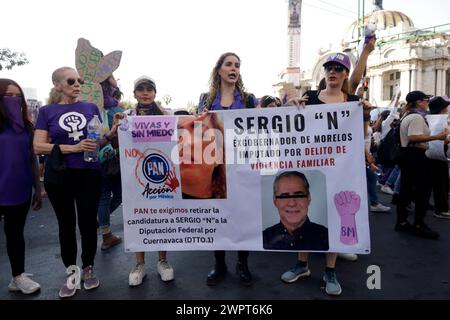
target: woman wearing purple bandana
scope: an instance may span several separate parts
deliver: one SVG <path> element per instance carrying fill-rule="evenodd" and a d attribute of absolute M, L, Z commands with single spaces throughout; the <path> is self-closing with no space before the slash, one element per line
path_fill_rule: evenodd
<path fill-rule="evenodd" d="M 117 132 L 117 126 L 113 126 L 110 133 L 98 141 L 87 139 L 87 125 L 94 116 L 100 116 L 98 108 L 95 104 L 79 101 L 81 86 L 84 82 L 74 68 L 63 67 L 53 71 L 52 80 L 54 87 L 50 95 L 58 97 L 53 102 L 41 108 L 37 120 L 34 141 L 34 146 L 37 153 L 54 155 L 55 150 L 60 149 L 65 167 L 53 180 L 49 175 L 45 177 L 44 184 L 58 221 L 61 256 L 65 267 L 71 270 L 77 270 L 77 248 L 76 227 L 77 221 L 80 232 L 82 252 L 81 257 L 83 271 L 82 275 L 84 290 L 96 289 L 100 285 L 93 269 L 97 245 L 97 212 L 101 188 L 100 165 L 99 161 L 90 162 L 84 161 L 83 152 L 88 151 L 97 151 L 97 142 L 102 148 Z M 76 293 L 77 286 L 72 284 L 70 275 L 65 281 L 59 293 L 60 298 L 70 298 Z"/>
<path fill-rule="evenodd" d="M 203 93 L 200 97 L 199 108 L 199 112 L 211 110 L 215 111 L 226 110 L 230 110 L 256 107 L 256 100 L 254 95 L 246 92 L 243 83 L 240 71 L 241 59 L 234 53 L 228 52 L 221 55 L 212 71 L 210 79 L 210 88 L 208 93 Z M 210 286 L 215 286 L 224 278 L 227 272 L 227 268 L 225 260 L 225 251 L 214 251 L 215 263 L 213 270 L 208 274 L 206 283 Z M 242 285 L 249 286 L 252 284 L 252 275 L 248 268 L 248 262 L 249 251 L 238 251 L 238 261 L 236 267 Z"/>
<path fill-rule="evenodd" d="M 22 89 L 16 82 L 8 79 L 0 79 L 0 202 L 0 214 L 5 216 L 4 228 L 6 237 L 7 252 L 9 257 L 13 277 L 8 287 L 9 291 L 20 291 L 25 294 L 30 294 L 39 290 L 41 285 L 30 279 L 31 275 L 24 272 L 25 256 L 25 244 L 23 232 L 28 211 L 31 203 L 33 210 L 41 209 L 41 194 L 37 159 L 34 153 L 32 142 L 33 136 L 33 126 L 27 115 L 27 106 Z M 32 197 L 32 186 L 35 190 Z"/>

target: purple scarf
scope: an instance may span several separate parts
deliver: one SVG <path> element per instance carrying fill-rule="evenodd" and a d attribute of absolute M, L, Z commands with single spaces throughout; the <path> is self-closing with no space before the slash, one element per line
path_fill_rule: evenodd
<path fill-rule="evenodd" d="M 163 113 L 159 108 L 155 102 L 152 102 L 150 105 L 146 106 L 139 104 L 136 107 L 136 115 L 163 115 Z"/>
<path fill-rule="evenodd" d="M 10 125 L 16 133 L 22 133 L 25 128 L 24 122 L 22 116 L 22 106 L 21 108 L 22 98 L 20 97 L 3 96 L 3 101 L 7 118 Z"/>

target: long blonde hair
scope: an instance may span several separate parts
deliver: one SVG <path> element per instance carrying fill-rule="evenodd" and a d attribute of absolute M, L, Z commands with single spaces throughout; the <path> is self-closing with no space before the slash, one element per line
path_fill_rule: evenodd
<path fill-rule="evenodd" d="M 63 96 L 62 93 L 55 88 L 52 88 L 50 91 L 49 96 L 47 99 L 47 104 L 56 104 L 60 102 L 61 102 Z"/>
<path fill-rule="evenodd" d="M 225 59 L 229 56 L 233 56 L 237 58 L 240 63 L 242 61 L 237 54 L 230 52 L 226 52 L 220 56 L 216 63 L 216 64 L 211 73 L 209 84 L 210 84 L 208 95 L 206 101 L 205 110 L 209 109 L 217 94 L 220 89 L 221 82 L 221 78 L 219 74 L 219 71 Z M 247 97 L 241 75 L 240 73 L 236 86 L 240 93 L 243 100 L 244 104 L 246 104 Z"/>

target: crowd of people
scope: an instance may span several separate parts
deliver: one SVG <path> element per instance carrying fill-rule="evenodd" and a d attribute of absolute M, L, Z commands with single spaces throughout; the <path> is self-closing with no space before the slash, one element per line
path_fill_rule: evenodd
<path fill-rule="evenodd" d="M 82 282 L 85 290 L 95 289 L 101 284 L 94 270 L 98 232 L 102 235 L 101 250 L 107 250 L 121 243 L 122 239 L 113 233 L 110 226 L 110 214 L 122 203 L 120 171 L 117 166 L 118 152 L 117 130 L 119 121 L 128 115 L 145 116 L 163 115 L 167 113 L 155 103 L 156 82 L 148 76 L 138 77 L 134 83 L 134 96 L 138 103 L 131 113 L 124 110 L 120 103 L 121 93 L 112 75 L 101 84 L 104 96 L 104 106 L 101 113 L 95 104 L 79 101 L 80 90 L 83 80 L 74 68 L 62 67 L 52 73 L 53 87 L 47 105 L 40 108 L 35 125 L 29 120 L 25 97 L 19 84 L 9 79 L 0 79 L 0 166 L 4 169 L 0 173 L 0 215 L 4 215 L 4 226 L 12 279 L 8 290 L 30 294 L 41 288 L 25 271 L 25 254 L 24 227 L 29 208 L 40 209 L 42 201 L 37 155 L 46 155 L 44 186 L 58 222 L 60 247 L 62 262 L 66 268 L 76 266 L 77 256 L 76 227 L 78 223 L 81 239 Z M 430 159 L 426 154 L 430 141 L 442 141 L 446 151 L 449 141 L 447 129 L 432 135 L 426 117 L 428 108 L 431 114 L 448 114 L 449 101 L 441 97 L 432 98 L 421 91 L 414 91 L 406 94 L 406 106 L 399 111 L 397 99 L 391 110 L 382 112 L 373 124 L 370 120 L 370 111 L 374 108 L 362 95 L 355 95 L 363 74 L 368 56 L 374 47 L 375 39 L 371 39 L 366 45 L 352 74 L 350 58 L 344 52 L 331 55 L 323 65 L 325 76 L 316 90 L 309 90 L 301 97 L 280 98 L 266 95 L 258 99 L 245 89 L 240 71 L 241 61 L 238 55 L 228 52 L 221 55 L 211 73 L 209 91 L 201 94 L 198 109 L 199 115 L 187 115 L 184 111 L 178 126 L 188 130 L 193 121 L 211 110 L 218 111 L 251 108 L 270 108 L 312 105 L 359 101 L 364 110 L 364 130 L 367 188 L 371 212 L 390 212 L 391 208 L 381 204 L 377 196 L 377 184 L 381 184 L 381 191 L 393 195 L 393 200 L 397 205 L 397 218 L 396 231 L 410 233 L 423 238 L 436 239 L 440 236 L 425 224 L 424 219 L 433 190 L 436 218 L 450 218 L 448 210 L 449 174 L 447 160 Z M 282 216 L 283 204 L 289 201 L 308 204 L 310 200 L 308 181 L 304 175 L 296 173 L 279 177 L 274 186 L 274 201 Z M 384 165 L 377 163 L 376 146 L 400 120 L 401 158 L 397 165 Z M 325 267 L 323 276 L 326 294 L 340 295 L 342 290 L 335 271 L 337 256 L 356 261 L 357 255 L 325 252 Z M 281 280 L 289 284 L 311 274 L 308 264 L 308 252 L 302 251 L 293 267 L 281 275 Z M 228 270 L 224 251 L 214 251 L 214 267 L 205 279 L 208 286 L 218 285 L 224 278 Z M 183 198 L 194 199 L 206 198 L 210 199 L 226 197 L 226 191 L 211 184 L 208 191 L 197 186 L 185 186 Z M 254 280 L 248 264 L 249 251 L 238 251 L 236 267 L 242 286 L 250 286 Z M 135 256 L 136 261 L 129 275 L 129 286 L 139 286 L 146 277 L 145 252 L 137 252 Z M 156 268 L 163 282 L 174 280 L 174 271 L 167 259 L 167 252 L 161 250 Z M 86 125 L 96 115 L 103 120 L 103 135 L 99 141 L 88 139 Z M 70 273 L 63 283 L 59 292 L 60 298 L 69 298 L 76 294 L 77 288 L 70 283 Z M 282 225 L 290 225 L 282 218 L 280 224 L 267 232 L 267 247 L 278 246 L 281 242 L 273 243 L 270 236 Z M 96 152 L 100 147 L 99 161 L 88 162 L 83 159 L 84 152 Z M 304 218 L 295 228 L 285 227 L 291 237 L 299 229 L 306 230 Z M 219 179 L 226 179 L 214 165 L 207 173 Z M 292 186 L 303 191 L 293 197 L 287 190 Z M 414 203 L 414 223 L 408 222 L 408 213 Z M 210 119 L 211 126 L 218 126 Z"/>

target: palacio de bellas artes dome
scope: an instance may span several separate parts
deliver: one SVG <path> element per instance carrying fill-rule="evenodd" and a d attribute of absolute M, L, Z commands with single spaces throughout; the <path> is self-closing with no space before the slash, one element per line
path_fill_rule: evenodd
<path fill-rule="evenodd" d="M 329 55 L 339 51 L 345 52 L 350 56 L 353 70 L 358 58 L 359 39 L 364 37 L 361 31 L 368 24 L 376 25 L 375 33 L 377 38 L 375 49 L 368 58 L 366 75 L 364 80 L 368 88 L 366 96 L 372 104 L 381 107 L 388 106 L 397 85 L 402 92 L 400 101 L 404 100 L 407 93 L 414 90 L 420 90 L 433 95 L 450 96 L 450 24 L 429 27 L 424 29 L 415 28 L 412 18 L 401 12 L 384 9 L 382 0 L 374 0 L 371 11 L 362 18 L 352 23 L 343 33 L 343 37 L 340 43 L 334 43 L 327 48 L 319 50 L 315 65 L 309 66 L 302 66 L 302 72 L 299 67 L 293 72 L 298 71 L 297 80 L 291 74 L 289 78 L 299 82 L 292 84 L 301 93 L 311 89 L 316 89 L 324 75 L 322 65 Z M 282 97 L 288 78 L 283 73 L 279 83 L 275 85 Z M 300 2 L 291 0 L 289 4 Z"/>

